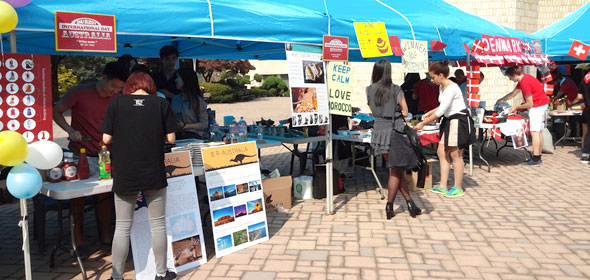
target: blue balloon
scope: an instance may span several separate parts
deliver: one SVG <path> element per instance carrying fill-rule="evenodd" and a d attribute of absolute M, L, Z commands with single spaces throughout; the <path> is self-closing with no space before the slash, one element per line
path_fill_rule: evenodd
<path fill-rule="evenodd" d="M 37 169 L 32 166 L 25 163 L 23 163 L 12 168 L 8 174 L 6 183 L 8 191 L 16 198 L 24 199 L 28 199 L 33 197 L 38 194 L 42 186 L 42 179 Z"/>

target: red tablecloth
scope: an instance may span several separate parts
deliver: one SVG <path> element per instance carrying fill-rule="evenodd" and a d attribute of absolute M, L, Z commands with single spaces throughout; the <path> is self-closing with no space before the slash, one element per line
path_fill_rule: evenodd
<path fill-rule="evenodd" d="M 438 133 L 427 133 L 420 135 L 419 138 L 423 146 L 439 142 Z"/>

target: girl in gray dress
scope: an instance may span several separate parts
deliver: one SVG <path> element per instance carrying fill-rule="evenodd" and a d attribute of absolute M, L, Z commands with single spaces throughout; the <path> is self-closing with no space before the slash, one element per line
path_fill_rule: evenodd
<path fill-rule="evenodd" d="M 367 89 L 367 96 L 368 104 L 375 119 L 371 141 L 371 145 L 376 155 L 383 155 L 390 166 L 396 166 L 396 164 L 391 162 L 388 154 L 391 145 L 399 144 L 391 141 L 391 134 L 394 129 L 398 131 L 402 132 L 405 124 L 403 118 L 408 116 L 408 109 L 403 92 L 401 87 L 392 83 L 391 74 L 391 65 L 388 59 L 381 59 L 374 64 L 372 75 L 372 83 Z M 396 168 L 389 168 L 388 191 L 388 201 L 386 205 L 386 215 L 388 220 L 394 216 L 393 205 L 398 189 L 406 199 L 409 213 L 413 217 L 421 214 L 421 210 L 417 207 L 411 198 L 405 178 L 404 170 Z M 391 160 L 396 159 L 393 156 Z"/>

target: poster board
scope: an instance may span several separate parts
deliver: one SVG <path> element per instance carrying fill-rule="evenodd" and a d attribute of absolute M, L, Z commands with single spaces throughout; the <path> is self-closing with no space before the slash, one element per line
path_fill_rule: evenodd
<path fill-rule="evenodd" d="M 108 15 L 59 11 L 55 11 L 54 17 L 55 19 L 55 33 L 56 51 L 102 52 L 113 53 L 117 53 L 116 34 L 116 23 L 114 15 Z"/>
<path fill-rule="evenodd" d="M 218 258 L 269 240 L 264 198 L 261 180 L 256 141 L 235 144 L 203 148 L 202 153 L 210 209 L 216 256 Z"/>
<path fill-rule="evenodd" d="M 426 41 L 422 41 L 402 39 L 401 42 L 401 47 L 403 52 L 402 61 L 402 65 L 405 73 L 423 73 L 428 72 L 428 50 Z"/>
<path fill-rule="evenodd" d="M 188 151 L 165 153 L 165 163 L 167 174 L 166 223 L 168 242 L 168 270 L 179 272 L 205 264 L 207 260 L 198 200 L 190 155 Z M 153 252 L 151 245 L 151 235 L 148 217 L 147 204 L 143 195 L 139 195 L 133 218 L 131 233 L 131 243 L 135 270 L 137 279 L 154 279 L 156 271 Z"/>
<path fill-rule="evenodd" d="M 324 35 L 322 45 L 323 46 L 322 51 L 322 59 L 325 61 L 348 61 L 349 47 L 349 38 L 342 36 L 334 36 Z"/>
<path fill-rule="evenodd" d="M 392 56 L 393 54 L 389 41 L 389 39 L 384 22 L 355 22 L 354 27 L 362 57 L 367 58 L 387 56 Z"/>
<path fill-rule="evenodd" d="M 18 54 L 14 54 L 4 53 L 0 62 L 0 131 L 7 130 L 15 131 L 22 134 L 29 144 L 39 140 L 53 140 L 52 120 L 51 68 L 50 57 L 46 55 Z"/>
<path fill-rule="evenodd" d="M 329 109 L 326 78 L 326 71 L 325 64 L 322 60 L 321 48 L 318 48 L 318 52 L 310 52 L 287 50 L 286 55 L 288 68 L 289 82 L 291 97 L 292 126 L 296 127 L 307 126 L 321 125 L 329 123 Z"/>
<path fill-rule="evenodd" d="M 352 90 L 353 92 L 352 79 L 354 76 L 352 67 L 346 63 L 340 62 L 327 62 L 328 74 L 328 90 L 330 114 L 349 116 L 352 116 Z"/>

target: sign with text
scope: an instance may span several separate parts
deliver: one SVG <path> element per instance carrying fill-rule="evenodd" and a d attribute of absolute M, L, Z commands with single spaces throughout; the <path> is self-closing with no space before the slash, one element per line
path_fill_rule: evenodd
<path fill-rule="evenodd" d="M 427 41 L 421 41 L 411 40 L 401 39 L 401 46 L 403 53 L 402 60 L 402 64 L 406 73 L 421 73 L 428 72 L 428 56 Z"/>
<path fill-rule="evenodd" d="M 328 65 L 328 88 L 329 98 L 330 114 L 350 116 L 352 115 L 352 90 L 353 88 L 352 83 L 353 71 L 352 67 L 341 62 L 330 62 Z"/>
<path fill-rule="evenodd" d="M 362 56 L 366 58 L 386 56 L 390 56 L 393 55 L 387 34 L 385 24 L 382 22 L 370 22 L 366 23 L 360 22 L 355 22 L 354 26 L 358 42 Z"/>
<path fill-rule="evenodd" d="M 117 53 L 116 40 L 115 15 L 108 15 L 68 12 L 55 11 L 55 23 L 56 51 L 102 52 Z"/>
<path fill-rule="evenodd" d="M 484 41 L 486 45 L 483 50 L 483 54 L 498 55 L 519 54 L 523 54 L 523 44 L 522 40 L 518 38 L 497 36 L 485 35 L 485 33 L 482 37 L 482 41 Z"/>
<path fill-rule="evenodd" d="M 202 148 L 202 156 L 205 169 L 205 176 L 210 209 L 216 256 L 218 258 L 269 240 L 264 198 L 261 180 L 256 143 L 253 141 L 236 144 Z"/>
<path fill-rule="evenodd" d="M 348 57 L 349 39 L 348 37 L 338 36 L 332 36 L 324 35 L 323 38 L 322 59 L 326 61 L 348 61 Z"/>
<path fill-rule="evenodd" d="M 532 40 L 532 47 L 535 55 L 536 54 L 543 54 L 541 41 L 539 40 Z"/>
<path fill-rule="evenodd" d="M 51 80 L 51 66 L 50 57 L 46 55 L 18 54 L 5 53 L 0 64 L 0 131 L 7 130 L 15 131 L 22 134 L 28 144 L 41 140 L 53 140 L 52 136 L 53 130 Z"/>
<path fill-rule="evenodd" d="M 198 200 L 190 155 L 188 151 L 166 153 L 164 159 L 168 186 L 166 188 L 166 231 L 168 243 L 167 254 L 167 266 L 170 271 L 180 272 L 206 263 L 207 259 Z M 156 271 L 152 246 L 148 210 L 147 196 L 142 192 L 138 197 L 134 213 L 131 231 L 131 243 L 135 270 L 137 279 L 155 279 Z"/>

